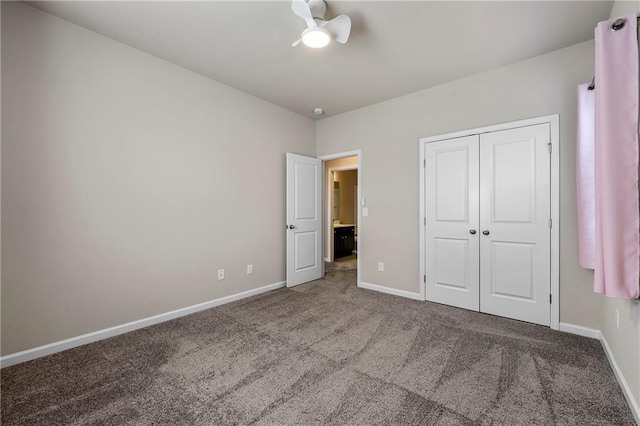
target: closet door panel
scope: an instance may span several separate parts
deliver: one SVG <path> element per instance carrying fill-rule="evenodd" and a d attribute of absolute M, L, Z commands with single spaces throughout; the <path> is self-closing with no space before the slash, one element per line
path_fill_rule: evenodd
<path fill-rule="evenodd" d="M 480 261 L 480 311 L 544 325 L 550 325 L 550 306 L 549 302 L 550 286 L 550 158 L 548 147 L 550 136 L 548 123 L 483 134 L 480 138 L 480 248 L 481 252 Z"/>
<path fill-rule="evenodd" d="M 479 202 L 478 198 L 479 184 L 479 136 L 472 136 L 426 144 L 426 171 L 425 175 L 426 201 L 426 292 L 427 300 L 477 311 L 479 307 L 479 263 L 478 222 Z"/>

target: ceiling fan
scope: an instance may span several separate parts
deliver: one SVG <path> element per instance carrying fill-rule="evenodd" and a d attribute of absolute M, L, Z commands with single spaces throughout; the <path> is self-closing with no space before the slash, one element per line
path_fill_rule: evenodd
<path fill-rule="evenodd" d="M 324 0 L 293 0 L 291 5 L 292 11 L 306 22 L 307 27 L 302 33 L 300 38 L 292 43 L 292 47 L 297 46 L 302 41 L 307 47 L 318 48 L 325 47 L 333 39 L 337 42 L 342 44 L 346 43 L 350 35 L 351 23 L 351 19 L 346 15 L 340 15 L 328 21 L 324 20 L 326 9 L 326 4 Z"/>

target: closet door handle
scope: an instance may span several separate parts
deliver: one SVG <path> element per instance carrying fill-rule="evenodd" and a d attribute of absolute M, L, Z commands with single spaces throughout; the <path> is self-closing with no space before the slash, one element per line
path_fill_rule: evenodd
<path fill-rule="evenodd" d="M 476 234 L 476 230 L 475 229 L 471 229 L 470 231 L 469 229 L 469 233 L 472 235 L 475 235 Z"/>
<path fill-rule="evenodd" d="M 482 231 L 483 235 L 489 235 L 490 233 L 490 231 L 488 230 L 484 230 Z"/>

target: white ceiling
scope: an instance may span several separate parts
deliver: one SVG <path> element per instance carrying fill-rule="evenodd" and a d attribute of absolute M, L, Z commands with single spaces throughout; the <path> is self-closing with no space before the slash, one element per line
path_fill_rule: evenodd
<path fill-rule="evenodd" d="M 93 2 L 28 2 L 33 6 L 283 107 L 310 117 L 314 107 L 324 107 L 327 117 L 552 51 L 593 38 L 593 28 L 598 21 L 608 18 L 613 1 L 514 1 L 510 2 L 358 1 L 328 1 L 327 20 L 343 12 L 352 18 L 353 26 L 350 40 L 346 45 L 332 44 L 326 49 L 313 50 L 301 45 L 295 48 L 290 46 L 305 27 L 304 22 L 290 11 L 290 1 L 236 1 L 165 2 Z"/>

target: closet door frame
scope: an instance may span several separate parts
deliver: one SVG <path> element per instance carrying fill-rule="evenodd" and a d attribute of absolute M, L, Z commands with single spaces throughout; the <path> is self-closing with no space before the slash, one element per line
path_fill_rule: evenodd
<path fill-rule="evenodd" d="M 419 260 L 420 270 L 419 280 L 420 296 L 421 300 L 427 300 L 426 287 L 426 190 L 425 182 L 426 152 L 426 144 L 428 143 L 498 131 L 511 129 L 539 124 L 548 123 L 550 131 L 551 166 L 550 177 L 551 186 L 550 190 L 551 222 L 550 291 L 550 328 L 559 330 L 560 304 L 559 292 L 560 280 L 559 249 L 560 245 L 560 216 L 559 205 L 560 199 L 559 150 L 559 114 L 549 115 L 449 133 L 419 138 L 420 202 L 419 228 L 420 242 L 420 256 Z"/>

